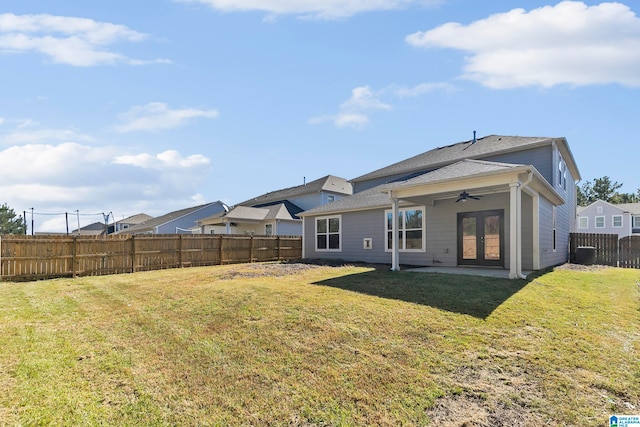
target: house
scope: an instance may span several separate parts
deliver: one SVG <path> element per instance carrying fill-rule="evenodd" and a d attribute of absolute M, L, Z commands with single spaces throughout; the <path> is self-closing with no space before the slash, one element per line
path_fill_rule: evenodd
<path fill-rule="evenodd" d="M 143 213 L 138 214 L 134 215 L 115 222 L 115 224 L 110 226 L 110 233 L 117 232 L 142 223 L 151 219 L 153 219 L 153 217 Z"/>
<path fill-rule="evenodd" d="M 602 200 L 598 200 L 585 207 L 578 207 L 577 212 L 577 218 L 575 231 L 579 233 L 591 233 L 618 234 L 619 239 L 634 234 L 640 234 L 640 203 L 612 204 Z"/>
<path fill-rule="evenodd" d="M 108 230 L 108 226 L 104 223 L 100 222 L 95 222 L 85 226 L 78 229 L 72 231 L 70 235 L 81 236 L 95 236 L 106 235 Z"/>
<path fill-rule="evenodd" d="M 328 175 L 305 184 L 270 192 L 242 202 L 234 206 L 227 212 L 221 212 L 198 222 L 203 234 L 217 233 L 253 235 L 302 235 L 302 219 L 297 215 L 302 211 L 330 203 L 352 194 L 352 185 L 343 178 Z"/>
<path fill-rule="evenodd" d="M 523 270 L 539 270 L 568 261 L 569 235 L 576 221 L 576 182 L 581 177 L 565 138 L 504 136 L 492 135 L 471 140 L 437 148 L 353 179 L 354 194 L 332 203 L 307 210 L 299 214 L 303 219 L 303 258 L 318 258 L 391 264 L 391 270 L 398 270 L 401 264 L 416 266 L 485 266 L 507 269 L 511 278 L 523 277 Z"/>
<path fill-rule="evenodd" d="M 222 212 L 226 212 L 229 210 L 228 206 L 220 201 L 210 203 L 201 205 L 171 212 L 156 218 L 151 218 L 138 224 L 127 227 L 116 232 L 116 234 L 174 234 L 191 233 L 191 228 L 197 225 L 197 221 L 212 215 Z"/>

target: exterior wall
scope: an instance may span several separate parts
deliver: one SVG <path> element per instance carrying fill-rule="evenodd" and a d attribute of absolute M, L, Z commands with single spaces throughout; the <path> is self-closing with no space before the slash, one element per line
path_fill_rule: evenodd
<path fill-rule="evenodd" d="M 290 198 L 288 200 L 304 210 L 308 210 L 325 204 L 329 203 L 328 198 L 329 195 L 333 195 L 337 201 L 342 198 L 346 195 L 323 191 L 322 192 L 318 192 Z"/>
<path fill-rule="evenodd" d="M 554 251 L 553 214 L 553 205 L 547 199 L 540 197 L 540 260 L 542 269 L 568 262 L 569 240 L 570 229 L 562 230 L 563 219 L 561 210 L 556 206 L 556 236 L 555 249 Z M 568 222 L 565 217 L 564 222 Z"/>
<path fill-rule="evenodd" d="M 595 233 L 618 234 L 619 238 L 625 237 L 631 234 L 631 226 L 632 216 L 618 207 L 614 205 L 601 201 L 596 201 L 581 211 L 577 216 L 574 230 L 579 233 Z M 613 218 L 616 214 L 622 216 L 622 227 L 613 227 Z M 595 223 L 598 216 L 603 216 L 605 221 L 605 228 L 596 228 Z M 580 228 L 580 217 L 588 217 L 588 228 Z M 598 207 L 602 208 L 602 212 L 598 214 Z"/>
<path fill-rule="evenodd" d="M 183 230 L 189 230 L 197 225 L 198 220 L 214 215 L 225 210 L 221 203 L 216 203 L 204 207 L 194 212 L 167 222 L 157 227 L 156 234 L 171 234 L 192 233 L 188 231 Z"/>
<path fill-rule="evenodd" d="M 288 200 L 293 203 L 297 206 L 304 210 L 308 210 L 321 205 L 322 203 L 322 197 L 321 193 L 317 193 L 303 195 L 296 197 L 289 198 Z"/>
<path fill-rule="evenodd" d="M 521 228 L 522 246 L 522 270 L 534 270 L 534 256 L 535 256 L 533 244 L 534 244 L 533 234 L 534 230 L 534 226 L 533 197 L 523 192 L 521 199 L 521 214 L 522 224 Z"/>
<path fill-rule="evenodd" d="M 302 221 L 294 221 L 296 222 L 288 221 L 280 221 L 274 228 L 274 234 L 282 236 L 302 236 Z M 264 235 L 264 225 L 262 233 Z"/>
<path fill-rule="evenodd" d="M 554 172 L 558 168 L 554 167 L 553 147 L 550 145 L 532 149 L 483 158 L 479 160 L 483 160 L 514 164 L 524 164 L 534 166 L 549 183 L 554 183 Z"/>
<path fill-rule="evenodd" d="M 509 250 L 510 226 L 509 193 L 499 193 L 494 195 L 484 197 L 480 200 L 463 203 L 456 203 L 452 200 L 436 201 L 433 206 L 422 202 L 418 199 L 410 207 L 425 207 L 425 215 L 426 241 L 425 250 L 420 252 L 400 252 L 399 258 L 402 265 L 423 266 L 457 266 L 457 213 L 504 209 L 504 268 L 509 268 Z M 315 251 L 315 217 L 305 217 L 304 224 L 305 239 L 304 244 L 304 258 L 315 258 L 386 264 L 391 264 L 391 252 L 385 250 L 386 242 L 385 228 L 386 212 L 391 206 L 387 209 L 378 209 L 363 211 L 341 213 L 341 251 Z M 532 214 L 528 213 L 529 223 L 523 227 L 523 232 L 528 229 L 528 240 L 532 242 Z M 532 248 L 527 248 L 522 256 L 527 258 L 530 269 L 532 265 Z M 529 203 L 523 203 L 523 209 L 531 209 L 532 204 L 530 196 L 524 196 L 523 200 L 528 197 Z M 371 239 L 371 249 L 364 249 L 364 239 Z"/>

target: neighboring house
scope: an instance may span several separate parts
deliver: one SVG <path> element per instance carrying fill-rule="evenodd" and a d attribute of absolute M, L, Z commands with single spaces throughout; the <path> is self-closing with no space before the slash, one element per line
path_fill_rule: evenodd
<path fill-rule="evenodd" d="M 106 235 L 108 230 L 108 226 L 104 223 L 98 222 L 93 223 L 72 231 L 70 234 L 76 236 L 93 236 Z"/>
<path fill-rule="evenodd" d="M 159 217 L 149 219 L 143 222 L 118 231 L 116 234 L 174 234 L 191 233 L 191 229 L 196 226 L 198 221 L 202 219 L 219 213 L 228 211 L 228 206 L 220 201 L 214 202 L 193 207 L 171 212 Z"/>
<path fill-rule="evenodd" d="M 229 210 L 199 221 L 200 232 L 205 234 L 216 233 L 252 235 L 302 235 L 302 221 L 298 214 L 304 210 L 330 203 L 352 194 L 352 184 L 342 178 L 329 175 L 302 185 L 275 191 L 253 198 L 238 204 Z"/>
<path fill-rule="evenodd" d="M 110 233 L 117 232 L 142 223 L 151 219 L 153 219 L 153 217 L 143 213 L 140 213 L 135 215 L 125 218 L 119 221 L 116 221 L 114 225 L 110 225 Z"/>
<path fill-rule="evenodd" d="M 640 234 L 640 203 L 612 204 L 602 200 L 598 200 L 585 207 L 578 207 L 577 214 L 577 218 L 575 231 L 579 233 L 590 233 L 617 234 L 621 238 L 634 234 Z"/>
<path fill-rule="evenodd" d="M 353 179 L 354 194 L 341 200 L 303 212 L 303 257 L 391 264 L 392 270 L 398 270 L 401 264 L 419 266 L 487 266 L 508 269 L 510 278 L 523 277 L 523 270 L 537 270 L 567 262 L 569 235 L 576 221 L 576 182 L 581 177 L 565 138 L 493 136 L 475 139 L 475 132 L 472 140 L 437 148 Z"/>

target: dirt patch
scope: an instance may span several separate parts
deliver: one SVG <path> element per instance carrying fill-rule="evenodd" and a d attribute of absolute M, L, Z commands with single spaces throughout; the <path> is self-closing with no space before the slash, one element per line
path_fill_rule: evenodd
<path fill-rule="evenodd" d="M 291 261 L 287 262 L 260 263 L 250 264 L 240 264 L 235 268 L 228 271 L 223 275 L 218 278 L 228 280 L 238 278 L 276 277 L 288 276 L 315 269 L 324 268 L 337 268 L 356 265 L 355 264 L 336 261 L 326 261 L 322 260 L 312 261 L 296 262 Z"/>
<path fill-rule="evenodd" d="M 562 265 L 554 267 L 554 269 L 563 270 L 581 271 L 586 272 L 592 272 L 610 268 L 609 266 L 603 265 L 585 265 L 577 264 L 567 263 Z"/>
<path fill-rule="evenodd" d="M 517 427 L 546 425 L 545 421 L 535 412 L 536 402 L 543 398 L 543 393 L 538 384 L 531 379 L 523 360 L 519 359 L 518 355 L 511 354 L 507 355 L 496 351 L 492 357 L 499 358 L 510 358 L 516 361 L 513 365 L 507 368 L 501 368 L 496 365 L 474 366 L 464 366 L 457 369 L 454 375 L 456 379 L 455 391 L 439 399 L 435 407 L 427 412 L 434 426 L 451 427 L 480 427 L 509 426 Z"/>

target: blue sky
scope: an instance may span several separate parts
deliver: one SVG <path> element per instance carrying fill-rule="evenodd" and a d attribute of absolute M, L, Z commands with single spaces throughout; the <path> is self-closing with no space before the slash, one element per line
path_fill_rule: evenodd
<path fill-rule="evenodd" d="M 3 0 L 0 11 L 0 200 L 17 210 L 45 213 L 80 212 L 83 225 L 103 218 L 83 214 L 111 212 L 117 220 L 141 212 L 154 215 L 219 199 L 228 204 L 331 174 L 349 179 L 433 148 L 471 139 L 475 129 L 480 137 L 489 134 L 567 137 L 584 181 L 605 176 L 624 184 L 623 192 L 635 192 L 640 186 L 637 149 L 640 131 L 635 125 L 640 109 L 640 8 L 636 2 L 561 1 L 389 0 L 96 0 L 86 1 Z M 64 227 L 64 215 L 35 215 L 35 231 L 61 231 Z"/>

